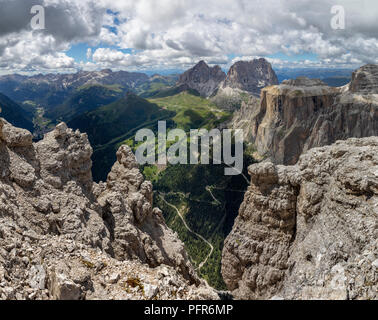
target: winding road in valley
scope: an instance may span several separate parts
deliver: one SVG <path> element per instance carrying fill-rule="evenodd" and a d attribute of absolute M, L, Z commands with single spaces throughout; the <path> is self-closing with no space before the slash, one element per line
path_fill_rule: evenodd
<path fill-rule="evenodd" d="M 165 204 L 174 209 L 177 213 L 179 217 L 182 221 L 186 229 L 191 233 L 195 235 L 207 244 L 210 248 L 210 252 L 206 257 L 199 265 L 195 270 L 199 270 L 205 265 L 212 254 L 214 250 L 214 248 L 212 244 L 206 239 L 201 235 L 192 230 L 188 225 L 184 217 L 176 206 L 168 202 L 165 198 L 165 194 L 159 192 L 159 196 Z M 206 186 L 206 191 L 208 191 L 213 199 L 214 200 L 213 205 L 221 205 L 222 203 L 216 198 L 212 192 L 212 188 L 215 189 L 222 190 L 222 188 L 218 188 L 213 186 Z M 213 234 L 210 238 L 213 236 L 224 222 L 226 218 L 227 214 L 226 211 L 224 215 L 218 225 L 214 230 Z M 177 194 L 185 198 L 185 197 L 189 196 L 181 192 L 174 192 L 174 194 Z M 228 190 L 231 191 L 237 192 L 241 192 L 245 193 L 245 191 L 239 190 Z"/>
<path fill-rule="evenodd" d="M 211 190 L 212 187 L 210 186 L 206 186 L 206 191 L 208 191 L 213 199 L 214 199 L 216 205 L 220 205 L 222 203 L 217 199 L 216 198 L 213 194 Z"/>
<path fill-rule="evenodd" d="M 196 269 L 197 270 L 199 270 L 205 265 L 209 258 L 212 254 L 214 250 L 214 248 L 212 244 L 201 235 L 193 231 L 187 224 L 183 216 L 180 212 L 177 207 L 170 203 L 166 201 L 166 200 L 164 196 L 165 195 L 159 194 L 159 196 L 163 201 L 165 204 L 176 210 L 176 211 L 178 215 L 182 221 L 186 229 L 191 233 L 195 235 L 207 244 L 210 248 L 211 249 L 209 254 L 206 257 L 204 261 L 202 261 Z"/>

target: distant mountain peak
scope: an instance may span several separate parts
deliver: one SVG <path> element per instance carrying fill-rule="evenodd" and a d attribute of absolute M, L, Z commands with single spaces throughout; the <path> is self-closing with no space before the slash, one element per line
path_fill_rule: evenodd
<path fill-rule="evenodd" d="M 208 96 L 212 95 L 214 91 L 218 88 L 221 82 L 226 78 L 226 74 L 223 72 L 219 66 L 210 67 L 205 61 L 201 60 L 192 68 L 188 70 L 179 77 L 178 85 L 187 85 L 191 89 L 198 91 L 202 96 Z"/>
<path fill-rule="evenodd" d="M 274 71 L 271 65 L 265 58 L 260 58 L 249 61 L 238 61 L 232 65 L 223 84 L 223 88 L 229 87 L 234 89 L 238 89 L 246 91 L 255 95 L 259 95 L 262 88 L 272 85 L 276 85 L 279 83 L 277 76 Z"/>
<path fill-rule="evenodd" d="M 198 65 L 204 65 L 208 66 L 208 65 L 204 60 L 200 60 L 197 64 Z"/>
<path fill-rule="evenodd" d="M 226 88 L 237 89 L 245 91 L 255 95 L 259 95 L 262 88 L 272 85 L 278 84 L 278 79 L 270 63 L 265 58 L 261 58 L 248 61 L 237 61 L 230 69 L 227 76 L 218 65 L 211 67 L 203 60 L 199 61 L 196 65 L 182 74 L 179 79 L 178 85 L 187 85 L 188 87 L 197 91 L 203 96 L 207 97 L 211 96 L 220 88 Z"/>
<path fill-rule="evenodd" d="M 100 73 L 110 74 L 114 72 L 110 69 L 104 69 L 100 71 L 102 72 Z"/>

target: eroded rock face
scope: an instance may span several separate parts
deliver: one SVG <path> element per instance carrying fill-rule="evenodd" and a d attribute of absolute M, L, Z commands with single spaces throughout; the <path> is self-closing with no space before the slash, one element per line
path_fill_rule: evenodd
<path fill-rule="evenodd" d="M 222 262 L 222 273 L 227 286 L 238 299 L 378 299 L 378 267 L 378 136 L 337 142 L 331 146 L 312 149 L 301 157 L 297 165 L 285 167 L 267 162 L 250 166 L 249 171 L 251 178 L 251 185 L 248 190 L 232 231 L 225 241 Z"/>
<path fill-rule="evenodd" d="M 255 59 L 251 61 L 239 61 L 234 64 L 230 69 L 225 80 L 222 85 L 223 89 L 229 87 L 229 88 L 238 89 L 249 92 L 251 94 L 255 95 L 259 95 L 262 88 L 269 86 L 279 84 L 278 79 L 270 63 L 266 59 L 260 58 L 262 59 Z"/>
<path fill-rule="evenodd" d="M 352 80 L 350 85 L 349 90 L 354 93 L 371 94 L 378 94 L 378 65 L 369 64 L 355 71 L 352 76 Z"/>
<path fill-rule="evenodd" d="M 154 267 L 164 264 L 176 267 L 186 279 L 199 284 L 199 281 L 190 263 L 182 243 L 172 231 L 166 225 L 161 211 L 157 208 L 153 208 L 152 203 L 153 195 L 151 182 L 145 181 L 138 168 L 135 156 L 127 146 L 121 146 L 117 153 L 117 160 L 108 176 L 107 185 L 99 185 L 99 191 L 98 202 L 102 208 L 105 219 L 112 231 L 114 256 L 120 260 L 137 259 Z"/>
<path fill-rule="evenodd" d="M 358 138 L 378 135 L 378 97 L 375 93 L 375 80 L 378 75 L 378 67 L 367 66 L 356 71 L 350 85 L 342 88 L 335 88 L 329 87 L 319 80 L 300 78 L 293 80 L 284 81 L 281 85 L 264 88 L 261 93 L 261 102 L 258 106 L 253 100 L 245 107 L 251 109 L 249 119 L 250 125 L 249 130 L 252 137 L 250 141 L 254 143 L 260 156 L 267 158 L 274 163 L 292 165 L 296 163 L 302 153 L 312 148 L 331 144 L 338 140 L 354 137 Z"/>
<path fill-rule="evenodd" d="M 67 128 L 66 124 L 60 124 L 42 140 L 33 145 L 29 131 L 12 127 L 6 120 L 0 119 L 0 299 L 111 299 L 142 299 L 146 297 L 143 291 L 144 284 L 160 286 L 160 292 L 148 290 L 149 294 L 161 298 L 216 298 L 216 293 L 199 280 L 190 264 L 182 243 L 166 225 L 159 209 L 153 208 L 151 183 L 144 180 L 138 169 L 134 156 L 128 147 L 122 146 L 117 153 L 118 159 L 109 175 L 107 183 L 93 184 L 91 173 L 91 161 L 92 149 L 85 134 Z M 165 267 L 166 276 L 159 277 L 159 269 Z M 172 285 L 170 290 L 169 284 L 175 278 L 177 288 Z"/>
<path fill-rule="evenodd" d="M 210 97 L 219 86 L 222 81 L 226 78 L 226 74 L 223 72 L 219 66 L 209 67 L 204 61 L 200 61 L 198 64 L 181 75 L 178 82 L 178 85 L 187 85 L 191 89 L 193 89 L 199 92 L 201 96 L 206 97 Z"/>

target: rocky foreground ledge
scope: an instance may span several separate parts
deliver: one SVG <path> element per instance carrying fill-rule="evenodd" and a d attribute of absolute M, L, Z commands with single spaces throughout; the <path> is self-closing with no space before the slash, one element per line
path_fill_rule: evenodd
<path fill-rule="evenodd" d="M 218 299 L 217 293 L 198 278 L 178 237 L 166 225 L 159 209 L 152 207 L 152 184 L 144 180 L 131 150 L 125 145 L 117 151 L 117 161 L 110 172 L 106 183 L 93 183 L 91 172 L 91 161 L 92 149 L 85 134 L 69 129 L 62 123 L 37 143 L 32 143 L 32 136 L 28 131 L 14 127 L 0 118 L 0 299 Z"/>
<path fill-rule="evenodd" d="M 313 149 L 303 155 L 296 166 L 276 166 L 269 162 L 253 165 L 248 169 L 251 176 L 251 185 L 248 190 L 232 231 L 225 242 L 222 263 L 222 273 L 227 286 L 237 298 L 244 299 L 378 299 L 378 136 L 337 142 L 331 146 Z"/>

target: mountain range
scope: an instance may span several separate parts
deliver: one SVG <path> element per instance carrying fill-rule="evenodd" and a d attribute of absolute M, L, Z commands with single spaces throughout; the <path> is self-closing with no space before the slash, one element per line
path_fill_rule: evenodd
<path fill-rule="evenodd" d="M 73 74 L 42 74 L 31 76 L 12 75 L 0 77 L 0 92 L 2 92 L 12 99 L 20 103 L 31 100 L 37 104 L 42 105 L 48 109 L 62 104 L 67 97 L 81 87 L 93 84 L 108 85 L 117 85 L 124 90 L 130 90 L 149 80 L 148 76 L 142 73 L 132 73 L 124 71 L 113 72 L 110 70 L 106 69 L 101 71 L 95 72 L 80 71 Z"/>

